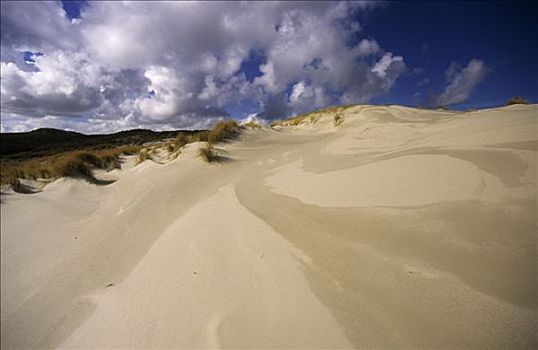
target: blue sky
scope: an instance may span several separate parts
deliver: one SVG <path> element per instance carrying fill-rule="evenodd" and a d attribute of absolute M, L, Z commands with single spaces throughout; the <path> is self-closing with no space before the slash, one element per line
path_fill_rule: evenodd
<path fill-rule="evenodd" d="M 448 65 L 453 61 L 462 64 L 474 58 L 479 58 L 485 61 L 490 71 L 467 101 L 452 107 L 465 109 L 502 105 L 509 96 L 521 95 L 534 102 L 538 101 L 538 45 L 534 44 L 538 42 L 538 6 L 532 2 L 394 2 L 368 16 L 365 25 L 365 33 L 404 56 L 409 64 L 423 69 L 430 83 L 419 90 L 424 93 L 441 91 L 445 81 L 445 73 Z M 391 102 L 409 104 L 416 79 L 403 79 L 388 95 L 379 98 L 379 103 Z"/>
<path fill-rule="evenodd" d="M 500 106 L 511 96 L 520 95 L 534 103 L 538 100 L 538 53 L 537 6 L 530 2 L 291 2 L 216 3 L 63 1 L 59 2 L 3 2 L 1 24 L 2 99 L 1 110 L 1 131 L 24 131 L 39 127 L 53 127 L 92 133 L 110 132 L 140 127 L 156 129 L 204 128 L 223 118 L 271 120 L 335 104 L 367 103 L 464 109 Z"/>

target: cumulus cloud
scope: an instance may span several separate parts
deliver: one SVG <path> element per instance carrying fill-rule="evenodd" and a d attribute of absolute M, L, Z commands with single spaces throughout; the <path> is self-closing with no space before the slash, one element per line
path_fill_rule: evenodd
<path fill-rule="evenodd" d="M 148 94 L 136 98 L 133 103 L 136 112 L 140 119 L 157 123 L 167 122 L 175 118 L 181 120 L 181 116 L 195 114 L 199 116 L 224 115 L 228 114 L 217 107 L 208 106 L 204 106 L 200 100 L 190 91 L 193 91 L 192 84 L 187 77 L 183 76 L 173 69 L 161 66 L 149 66 L 145 71 L 144 75 L 149 82 L 148 87 Z"/>
<path fill-rule="evenodd" d="M 265 124 L 267 121 L 261 118 L 255 113 L 250 113 L 252 114 L 249 114 L 245 117 L 239 120 L 240 123 L 242 124 L 247 123 L 251 123 L 251 122 L 259 124 Z"/>
<path fill-rule="evenodd" d="M 446 73 L 448 85 L 442 94 L 436 97 L 436 106 L 447 106 L 460 103 L 466 101 L 470 96 L 475 88 L 485 77 L 488 71 L 487 67 L 483 61 L 478 59 L 472 59 L 465 68 L 461 69 L 456 63 L 451 63 Z"/>
<path fill-rule="evenodd" d="M 18 51 L 44 52 L 50 50 L 76 50 L 79 42 L 79 27 L 77 22 L 70 21 L 65 15 L 65 13 L 58 2 L 46 1 L 0 1 L 1 17 L 0 24 L 1 30 L 0 34 L 1 38 L 1 58 L 3 62 L 13 58 Z"/>
<path fill-rule="evenodd" d="M 374 40 L 363 39 L 356 47 L 355 49 L 359 55 L 364 56 L 372 55 L 377 54 L 380 50 L 378 43 Z"/>
<path fill-rule="evenodd" d="M 361 26 L 357 14 L 376 4 L 368 2 L 138 2 L 91 2 L 82 10 L 80 19 L 68 20 L 59 2 L 2 2 L 2 54 L 1 58 L 2 126 L 4 131 L 24 127 L 49 125 L 93 132 L 145 126 L 153 128 L 196 128 L 208 126 L 220 118 L 229 116 L 228 110 L 247 101 L 259 105 L 258 117 L 266 119 L 281 118 L 293 113 L 337 103 L 360 103 L 388 92 L 406 68 L 403 57 L 383 50 L 379 43 L 372 39 L 350 40 L 360 36 Z M 246 72 L 241 66 L 251 58 L 252 51 L 260 54 L 256 72 Z M 25 52 L 33 52 L 32 62 L 24 62 Z M 466 85 L 465 79 L 455 77 L 453 84 Z M 244 73 L 255 73 L 251 79 Z"/>
<path fill-rule="evenodd" d="M 24 71 L 12 62 L 1 62 L 1 89 L 2 113 L 25 114 L 29 116 L 62 115 L 69 117 L 75 116 L 98 107 L 101 103 L 102 96 L 99 92 L 100 83 L 105 78 L 99 66 L 92 63 L 81 54 L 77 53 L 69 56 L 61 51 L 55 51 L 49 54 L 35 57 L 35 63 L 36 71 Z"/>
<path fill-rule="evenodd" d="M 290 104 L 295 110 L 301 110 L 314 109 L 322 107 L 328 105 L 331 101 L 330 97 L 326 93 L 324 89 L 320 86 L 314 87 L 305 83 L 306 82 L 301 81 L 296 84 L 293 87 L 289 98 Z"/>
<path fill-rule="evenodd" d="M 398 77 L 406 71 L 406 67 L 402 56 L 394 56 L 390 52 L 385 54 L 371 67 L 364 63 L 359 64 L 354 67 L 356 74 L 347 78 L 351 80 L 350 88 L 345 91 L 340 98 L 340 102 L 345 104 L 360 103 L 368 102 L 372 98 L 387 93 L 395 83 Z M 362 79 L 355 79 L 358 75 Z"/>

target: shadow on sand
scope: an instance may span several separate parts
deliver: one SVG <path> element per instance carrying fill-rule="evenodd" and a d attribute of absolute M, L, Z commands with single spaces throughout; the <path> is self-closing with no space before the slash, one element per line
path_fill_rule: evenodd
<path fill-rule="evenodd" d="M 42 189 L 31 186 L 18 181 L 16 184 L 12 185 L 12 188 L 14 192 L 22 194 L 33 194 L 38 193 L 42 191 Z M 71 176 L 71 178 L 83 180 L 87 181 L 89 183 L 100 186 L 104 186 L 109 185 L 117 181 L 118 180 L 111 180 L 99 179 L 94 176 L 89 176 L 81 175 L 79 176 Z M 1 193 L 1 197 L 10 195 L 12 194 L 2 191 Z M 0 199 L 0 203 L 5 203 L 4 199 Z"/>

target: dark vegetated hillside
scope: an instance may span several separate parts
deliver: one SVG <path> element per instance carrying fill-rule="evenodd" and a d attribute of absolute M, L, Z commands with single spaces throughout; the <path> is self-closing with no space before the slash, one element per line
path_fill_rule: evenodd
<path fill-rule="evenodd" d="M 18 133 L 4 133 L 0 134 L 0 158 L 5 159 L 23 159 L 46 156 L 68 151 L 84 149 L 100 149 L 109 148 L 126 145 L 140 145 L 146 142 L 150 142 L 157 141 L 169 138 L 174 138 L 179 134 L 191 135 L 200 132 L 196 130 L 166 131 L 159 132 L 143 129 L 139 129 L 124 131 L 112 134 L 89 135 L 73 132 L 55 129 L 44 128 L 28 132 Z"/>

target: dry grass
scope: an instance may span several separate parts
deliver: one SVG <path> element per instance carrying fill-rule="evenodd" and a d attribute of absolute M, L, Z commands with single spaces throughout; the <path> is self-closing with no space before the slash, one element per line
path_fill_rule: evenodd
<path fill-rule="evenodd" d="M 227 120 L 216 123 L 212 130 L 208 130 L 197 132 L 196 134 L 188 135 L 179 134 L 176 139 L 176 146 L 181 147 L 189 143 L 198 142 L 209 142 L 215 144 L 232 138 L 238 135 L 240 130 L 240 126 L 238 124 L 235 120 Z"/>
<path fill-rule="evenodd" d="M 222 121 L 217 123 L 212 130 L 209 131 L 207 137 L 207 141 L 212 144 L 215 144 L 232 138 L 238 135 L 239 131 L 239 126 L 237 122 L 233 120 L 228 120 L 226 121 Z"/>
<path fill-rule="evenodd" d="M 258 129 L 258 130 L 262 128 L 262 127 L 259 123 L 252 121 L 242 124 L 242 127 L 253 129 Z"/>
<path fill-rule="evenodd" d="M 313 114 L 302 114 L 285 120 L 281 120 L 275 121 L 270 125 L 273 126 L 295 126 L 299 125 L 304 122 L 308 119 L 311 123 L 315 123 L 317 120 Z"/>
<path fill-rule="evenodd" d="M 199 156 L 205 161 L 209 163 L 216 162 L 219 158 L 213 146 L 215 144 L 236 137 L 239 133 L 240 127 L 236 121 L 232 120 L 225 120 L 217 123 L 212 130 L 198 133 L 194 139 L 191 142 L 201 141 L 199 142 L 207 142 L 207 145 L 200 148 L 198 152 Z"/>
<path fill-rule="evenodd" d="M 506 102 L 506 106 L 517 104 L 529 104 L 529 102 L 525 100 L 522 96 L 515 96 L 511 98 Z"/>
<path fill-rule="evenodd" d="M 291 118 L 284 120 L 278 120 L 271 123 L 271 127 L 278 126 L 296 126 L 308 122 L 311 124 L 315 124 L 323 115 L 329 114 L 340 113 L 349 108 L 356 105 L 342 105 L 340 106 L 332 106 L 319 110 L 307 113 L 301 114 Z"/>
<path fill-rule="evenodd" d="M 190 137 L 182 133 L 181 133 L 179 134 L 178 134 L 174 142 L 175 149 L 179 149 L 189 143 L 190 139 Z"/>
<path fill-rule="evenodd" d="M 175 143 L 173 142 L 166 142 L 164 146 L 166 150 L 170 153 L 172 153 L 176 150 L 175 145 Z"/>
<path fill-rule="evenodd" d="M 151 159 L 152 150 L 144 149 L 140 151 L 135 161 L 135 165 L 139 165 L 140 164 L 146 160 L 151 160 L 152 158 Z"/>
<path fill-rule="evenodd" d="M 342 124 L 343 120 L 344 119 L 340 116 L 342 115 L 336 114 L 334 117 L 334 126 L 336 127 Z"/>
<path fill-rule="evenodd" d="M 201 158 L 205 161 L 209 163 L 211 163 L 218 159 L 216 158 L 218 157 L 214 148 L 212 144 L 209 143 L 205 146 L 200 148 L 198 153 Z"/>
<path fill-rule="evenodd" d="M 54 179 L 62 177 L 82 177 L 88 179 L 93 179 L 92 169 L 100 169 L 111 170 L 115 168 L 120 168 L 120 161 L 119 157 L 123 154 L 129 155 L 138 154 L 136 161 L 137 165 L 148 159 L 151 159 L 156 149 L 143 148 L 139 145 L 130 145 L 103 149 L 84 150 L 63 152 L 53 155 L 36 158 L 32 158 L 21 160 L 1 160 L 0 171 L 0 184 L 16 186 L 20 183 L 19 179 Z M 200 150 L 200 154 L 207 162 L 213 162 L 218 158 L 212 145 L 233 138 L 239 134 L 240 128 L 235 120 L 228 120 L 217 123 L 211 131 L 203 131 L 188 135 L 182 133 L 178 134 L 175 140 L 163 144 L 164 148 L 170 152 L 174 152 L 189 143 L 201 141 L 210 143 Z"/>
<path fill-rule="evenodd" d="M 199 133 L 194 137 L 192 142 L 199 142 L 197 141 L 204 142 L 208 142 L 209 136 L 209 131 L 204 131 Z"/>
<path fill-rule="evenodd" d="M 24 160 L 10 160 L 2 161 L 0 168 L 0 184 L 5 185 L 17 185 L 20 179 L 54 179 L 62 177 L 74 177 L 93 178 L 92 169 L 101 169 L 110 170 L 121 167 L 119 156 L 135 154 L 139 151 L 140 146 L 123 146 L 109 149 L 91 150 L 71 151 L 58 154 L 53 156 L 49 156 Z"/>

